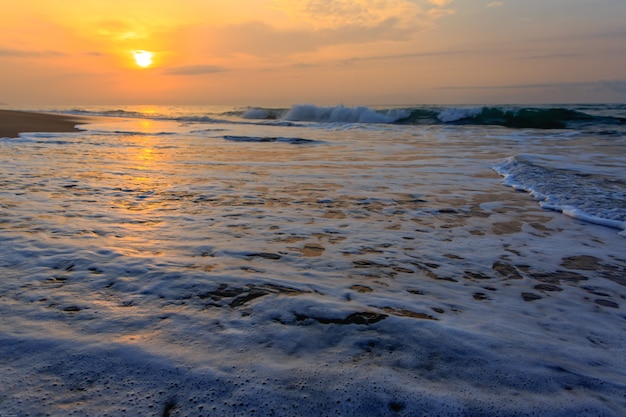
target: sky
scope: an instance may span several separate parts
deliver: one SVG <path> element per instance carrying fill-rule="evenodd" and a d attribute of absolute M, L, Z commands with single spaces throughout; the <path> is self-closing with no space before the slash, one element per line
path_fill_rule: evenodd
<path fill-rule="evenodd" d="M 163 104 L 286 105 L 306 103 L 325 105 L 559 103 L 626 102 L 626 0 L 613 0 L 205 0 L 0 0 L 0 103 L 11 106 L 28 105 Z M 135 59 L 136 51 L 148 51 L 143 68 Z"/>

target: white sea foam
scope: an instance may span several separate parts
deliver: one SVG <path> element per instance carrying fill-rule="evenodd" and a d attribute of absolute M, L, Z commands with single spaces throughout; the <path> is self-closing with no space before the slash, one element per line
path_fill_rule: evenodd
<path fill-rule="evenodd" d="M 616 171 L 607 164 L 604 170 L 608 175 L 599 175 L 597 166 L 588 168 L 579 161 L 576 165 L 571 161 L 562 157 L 548 156 L 539 157 L 530 155 L 520 155 L 508 158 L 494 166 L 494 170 L 504 176 L 504 183 L 516 189 L 528 192 L 539 201 L 543 208 L 557 211 L 574 218 L 609 227 L 626 230 L 626 180 L 615 176 Z"/>
<path fill-rule="evenodd" d="M 544 202 L 540 203 L 541 207 L 552 210 L 559 211 L 568 216 L 585 221 L 596 224 L 617 229 L 626 230 L 626 221 L 609 219 L 590 215 L 584 211 L 575 207 L 555 205 L 549 203 Z M 623 213 L 619 212 L 614 216 L 624 218 Z"/>
<path fill-rule="evenodd" d="M 470 118 L 477 116 L 482 112 L 483 108 L 481 107 L 465 107 L 461 108 L 446 108 L 440 111 L 437 117 L 441 122 L 445 123 L 449 123 L 458 121 L 463 119 Z"/>
<path fill-rule="evenodd" d="M 248 119 L 266 119 L 268 118 L 270 114 L 268 110 L 255 108 L 250 108 L 252 109 L 249 109 L 244 113 L 242 117 Z"/>
<path fill-rule="evenodd" d="M 87 132 L 0 141 L 0 381 L 0 413 L 23 415 L 369 415 L 481 415 L 624 416 L 626 380 L 623 331 L 625 299 L 623 241 L 609 228 L 579 222 L 539 206 L 527 196 L 502 186 L 489 167 L 507 156 L 525 153 L 525 142 L 494 139 L 501 129 L 452 127 L 377 126 L 377 130 L 219 123 L 184 125 L 174 121 L 117 121 L 90 126 Z M 551 151 L 565 163 L 573 163 L 565 147 L 554 146 L 553 138 L 533 138 L 534 152 Z M 574 143 L 580 151 L 617 152 L 594 141 Z M 316 141 L 311 146 L 296 146 L 282 137 Z"/>

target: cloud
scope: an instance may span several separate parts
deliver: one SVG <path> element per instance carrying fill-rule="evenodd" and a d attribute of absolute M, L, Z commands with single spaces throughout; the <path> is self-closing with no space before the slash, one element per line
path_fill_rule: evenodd
<path fill-rule="evenodd" d="M 472 86 L 446 86 L 436 88 L 442 90 L 489 90 L 512 89 L 523 89 L 546 88 L 553 88 L 557 87 L 561 88 L 566 87 L 579 87 L 585 85 L 589 85 L 589 83 L 543 83 L 541 84 L 523 84 L 501 85 L 494 85 Z"/>
<path fill-rule="evenodd" d="M 505 3 L 502 1 L 494 1 L 494 2 L 487 3 L 485 7 L 487 8 L 502 7 Z"/>
<path fill-rule="evenodd" d="M 548 83 L 526 84 L 499 85 L 487 86 L 446 86 L 436 88 L 439 90 L 482 90 L 531 89 L 591 89 L 601 91 L 606 91 L 616 93 L 622 93 L 626 92 L 626 80 L 599 80 L 590 82 Z"/>
<path fill-rule="evenodd" d="M 537 60 L 550 59 L 573 58 L 579 57 L 583 56 L 581 54 L 569 53 L 556 53 L 554 54 L 537 55 L 527 56 L 522 57 L 519 59 L 530 60 Z"/>
<path fill-rule="evenodd" d="M 461 49 L 457 50 L 448 50 L 434 51 L 410 53 L 385 55 L 378 55 L 363 57 L 355 57 L 340 61 L 343 63 L 350 63 L 364 61 L 400 60 L 426 57 L 442 56 L 461 55 L 470 54 L 477 51 L 471 50 L 464 50 Z"/>
<path fill-rule="evenodd" d="M 404 41 L 410 39 L 416 27 L 411 28 L 403 27 L 394 17 L 370 27 L 349 26 L 337 28 L 329 28 L 316 30 L 294 29 L 278 29 L 268 24 L 261 22 L 250 22 L 224 27 L 209 35 L 213 38 L 221 39 L 218 47 L 221 52 L 230 54 L 235 53 L 240 53 L 263 57 L 286 56 L 299 53 L 312 52 L 324 47 L 337 45 L 358 44 L 383 41 Z"/>
<path fill-rule="evenodd" d="M 164 71 L 164 74 L 169 75 L 184 75 L 193 76 L 211 74 L 219 73 L 228 71 L 224 68 L 219 66 L 203 65 L 191 65 L 187 66 L 183 66 L 171 68 Z"/>
<path fill-rule="evenodd" d="M 446 7 L 452 0 L 274 0 L 275 7 L 300 21 L 304 21 L 316 29 L 336 29 L 350 27 L 372 28 L 392 19 L 397 21 L 399 26 L 419 28 L 429 25 L 442 16 L 454 12 Z"/>
<path fill-rule="evenodd" d="M 271 0 L 272 8 L 282 18 L 270 20 L 259 14 L 258 19 L 226 23 L 220 26 L 212 25 L 199 25 L 194 28 L 195 38 L 211 40 L 210 53 L 230 57 L 242 55 L 273 59 L 314 52 L 324 48 L 339 46 L 372 44 L 386 42 L 405 42 L 414 39 L 416 34 L 432 28 L 439 19 L 454 12 L 449 8 L 450 0 Z"/>
<path fill-rule="evenodd" d="M 37 58 L 54 57 L 65 56 L 66 54 L 62 52 L 51 50 L 43 50 L 39 51 L 33 50 L 22 50 L 16 49 L 0 48 L 0 56 L 8 57 L 25 58 Z"/>
<path fill-rule="evenodd" d="M 313 63 L 307 62 L 298 62 L 290 66 L 299 69 L 307 69 L 325 67 L 331 67 L 353 65 L 358 65 L 359 63 L 377 61 L 397 61 L 413 59 L 444 56 L 465 55 L 477 52 L 473 50 L 467 50 L 459 49 L 457 50 L 446 50 L 422 52 L 395 54 L 372 55 L 366 56 L 357 56 L 344 59 Z"/>

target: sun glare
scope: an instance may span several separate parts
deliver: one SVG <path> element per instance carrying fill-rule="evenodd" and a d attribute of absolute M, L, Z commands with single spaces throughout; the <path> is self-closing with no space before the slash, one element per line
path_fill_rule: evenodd
<path fill-rule="evenodd" d="M 139 67 L 146 68 L 152 65 L 153 61 L 153 53 L 148 51 L 141 50 L 133 51 L 133 55 L 136 63 Z"/>

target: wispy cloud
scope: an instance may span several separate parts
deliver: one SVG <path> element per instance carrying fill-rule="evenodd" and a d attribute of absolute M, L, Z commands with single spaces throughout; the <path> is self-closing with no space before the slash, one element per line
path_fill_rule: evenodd
<path fill-rule="evenodd" d="M 220 73 L 228 70 L 220 66 L 202 65 L 191 65 L 187 66 L 183 66 L 166 69 L 163 74 L 170 75 L 176 75 L 195 76 L 202 75 Z"/>
<path fill-rule="evenodd" d="M 429 3 L 442 7 L 446 6 L 454 1 L 452 0 L 429 0 Z"/>
<path fill-rule="evenodd" d="M 335 29 L 349 27 L 369 28 L 379 26 L 382 22 L 392 19 L 397 21 L 403 26 L 421 27 L 432 24 L 434 20 L 453 12 L 448 6 L 453 0 L 274 0 L 275 7 L 295 17 L 300 21 L 304 20 L 317 29 Z"/>
<path fill-rule="evenodd" d="M 285 56 L 298 53 L 311 52 L 323 47 L 334 45 L 357 44 L 387 40 L 401 41 L 409 38 L 413 30 L 408 28 L 400 27 L 396 19 L 388 19 L 372 27 L 356 27 L 352 26 L 314 31 L 302 29 L 281 30 L 262 22 L 250 22 L 224 27 L 212 33 L 212 37 L 222 39 L 219 45 L 222 53 L 240 53 L 264 57 Z"/>
<path fill-rule="evenodd" d="M 626 80 L 597 80 L 599 81 L 583 82 L 559 83 L 558 82 L 552 83 L 520 84 L 504 85 L 463 86 L 446 86 L 435 88 L 439 90 L 508 90 L 513 89 L 517 90 L 530 89 L 563 89 L 582 88 L 608 91 L 618 93 L 622 93 L 626 92 Z"/>
<path fill-rule="evenodd" d="M 538 88 L 571 87 L 575 87 L 586 86 L 591 83 L 543 83 L 539 84 L 524 84 L 502 85 L 493 85 L 471 86 L 442 86 L 435 89 L 442 90 L 490 90 L 513 89 L 531 89 Z"/>
<path fill-rule="evenodd" d="M 59 51 L 49 50 L 39 50 L 41 51 L 33 50 L 24 50 L 16 49 L 0 48 L 0 56 L 8 57 L 25 58 L 57 57 L 67 55 L 64 53 Z"/>
<path fill-rule="evenodd" d="M 460 49 L 456 50 L 450 50 L 430 51 L 399 54 L 387 54 L 364 56 L 356 56 L 344 59 L 310 63 L 312 62 L 297 62 L 290 67 L 301 69 L 305 69 L 325 67 L 332 67 L 353 65 L 357 65 L 360 63 L 379 61 L 398 61 L 434 57 L 461 55 L 465 55 L 475 53 L 475 50 L 469 50 Z"/>
<path fill-rule="evenodd" d="M 534 55 L 521 57 L 520 59 L 529 60 L 540 60 L 555 59 L 574 58 L 583 56 L 581 54 L 567 53 L 554 53 L 556 54 Z"/>
<path fill-rule="evenodd" d="M 495 1 L 493 2 L 487 3 L 486 6 L 487 8 L 502 7 L 505 3 L 502 1 Z"/>
<path fill-rule="evenodd" d="M 377 55 L 364 57 L 355 57 L 340 61 L 346 63 L 350 62 L 371 61 L 393 60 L 408 59 L 424 57 L 446 56 L 455 55 L 460 55 L 469 54 L 477 51 L 471 50 L 464 50 L 460 49 L 458 50 L 450 50 L 432 51 L 411 53 L 401 54 L 381 55 Z"/>

